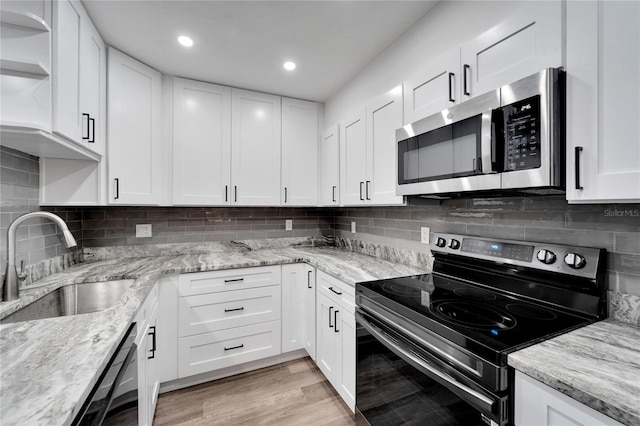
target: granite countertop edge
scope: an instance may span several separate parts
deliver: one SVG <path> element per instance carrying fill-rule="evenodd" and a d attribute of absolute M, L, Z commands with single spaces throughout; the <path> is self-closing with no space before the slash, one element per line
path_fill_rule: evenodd
<path fill-rule="evenodd" d="M 0 385 L 0 424 L 70 424 L 77 414 L 80 405 L 87 397 L 127 330 L 147 296 L 162 275 L 167 275 L 296 263 L 305 262 L 352 286 L 357 282 L 430 272 L 426 269 L 390 262 L 363 254 L 330 247 L 284 247 L 274 249 L 244 250 L 180 255 L 96 260 L 77 265 L 65 271 L 48 277 L 21 291 L 21 299 L 0 304 L 0 318 L 4 318 L 27 304 L 62 286 L 73 284 L 126 279 L 132 281 L 130 288 L 117 305 L 101 312 L 0 325 L 0 361 L 2 365 Z"/>
<path fill-rule="evenodd" d="M 606 319 L 572 331 L 508 355 L 508 365 L 532 378 L 625 425 L 640 425 L 640 359 L 638 345 L 640 341 L 640 327 L 613 319 Z"/>

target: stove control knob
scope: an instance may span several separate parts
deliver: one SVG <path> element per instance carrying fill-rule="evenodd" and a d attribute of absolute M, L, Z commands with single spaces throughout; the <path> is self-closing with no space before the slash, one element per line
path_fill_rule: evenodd
<path fill-rule="evenodd" d="M 441 248 L 446 246 L 446 240 L 444 238 L 440 237 L 439 236 L 436 240 L 435 244 L 437 247 L 441 247 Z"/>
<path fill-rule="evenodd" d="M 458 240 L 454 239 L 453 239 L 451 240 L 450 241 L 448 247 L 455 250 L 459 248 L 460 247 L 460 243 Z"/>
<path fill-rule="evenodd" d="M 552 251 L 544 249 L 542 249 L 538 251 L 537 256 L 536 256 L 539 261 L 545 264 L 553 264 L 556 260 L 556 255 Z"/>
<path fill-rule="evenodd" d="M 574 253 L 567 253 L 564 259 L 565 263 L 570 267 L 574 269 L 579 269 L 583 268 L 586 264 L 587 263 L 586 258 L 578 254 Z"/>

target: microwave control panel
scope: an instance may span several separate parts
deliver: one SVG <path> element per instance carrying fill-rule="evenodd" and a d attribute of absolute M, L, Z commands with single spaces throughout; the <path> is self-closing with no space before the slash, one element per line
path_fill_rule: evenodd
<path fill-rule="evenodd" d="M 504 121 L 504 134 L 505 138 L 504 153 L 504 171 L 511 171 L 538 168 L 541 166 L 540 147 L 540 97 L 539 95 L 502 107 Z"/>

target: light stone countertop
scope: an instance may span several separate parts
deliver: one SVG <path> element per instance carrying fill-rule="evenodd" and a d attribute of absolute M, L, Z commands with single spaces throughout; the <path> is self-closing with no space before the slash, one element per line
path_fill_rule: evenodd
<path fill-rule="evenodd" d="M 626 425 L 640 426 L 640 327 L 610 319 L 606 319 L 513 353 L 508 356 L 508 364 L 517 370 Z"/>
<path fill-rule="evenodd" d="M 99 252 L 92 262 L 81 264 L 43 279 L 21 292 L 19 301 L 0 303 L 0 318 L 7 316 L 21 307 L 64 285 L 124 279 L 134 280 L 129 290 L 115 306 L 101 312 L 0 325 L 0 422 L 3 426 L 16 425 L 67 425 L 73 420 L 81 403 L 85 400 L 143 302 L 161 275 L 306 262 L 350 285 L 360 281 L 426 273 L 427 269 L 389 262 L 378 258 L 330 247 L 283 247 L 255 250 L 229 243 L 207 244 L 207 253 L 197 253 L 203 249 L 180 247 L 169 253 L 163 252 L 154 257 L 137 257 L 151 254 L 144 250 L 124 248 L 112 258 L 100 258 Z"/>

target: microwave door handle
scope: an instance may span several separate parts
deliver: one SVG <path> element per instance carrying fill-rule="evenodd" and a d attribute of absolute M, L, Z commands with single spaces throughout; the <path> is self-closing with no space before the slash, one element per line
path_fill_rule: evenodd
<path fill-rule="evenodd" d="M 358 312 L 355 313 L 357 323 L 361 325 L 379 341 L 395 354 L 419 370 L 427 373 L 431 376 L 435 376 L 453 387 L 459 392 L 463 393 L 465 399 L 486 411 L 491 412 L 494 405 L 495 401 L 486 396 L 455 380 L 454 378 L 430 365 L 418 357 L 402 348 L 399 344 L 386 337 L 383 333 L 378 330 Z"/>
<path fill-rule="evenodd" d="M 492 120 L 492 108 L 482 113 L 481 121 L 481 137 L 480 170 L 482 174 L 488 174 L 497 172 L 492 167 Z"/>

